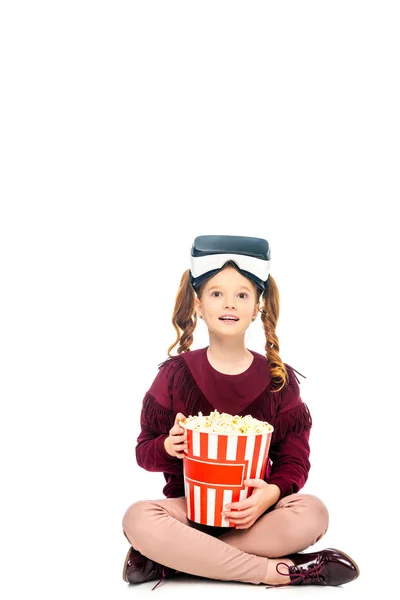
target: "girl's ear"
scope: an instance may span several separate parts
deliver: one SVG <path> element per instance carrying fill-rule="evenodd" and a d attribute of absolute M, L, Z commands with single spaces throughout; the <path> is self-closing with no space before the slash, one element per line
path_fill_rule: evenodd
<path fill-rule="evenodd" d="M 253 313 L 253 317 L 254 319 L 256 318 L 259 311 L 260 305 L 260 303 L 257 303 L 254 309 Z"/>

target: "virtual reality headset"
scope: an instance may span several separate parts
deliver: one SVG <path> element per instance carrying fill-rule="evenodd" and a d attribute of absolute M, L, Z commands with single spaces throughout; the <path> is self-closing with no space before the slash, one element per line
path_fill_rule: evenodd
<path fill-rule="evenodd" d="M 243 276 L 251 280 L 259 289 L 263 290 L 267 288 L 270 269 L 270 248 L 267 240 L 253 237 L 220 235 L 204 235 L 195 238 L 191 251 L 191 260 L 190 279 L 193 287 L 196 291 L 198 286 L 206 280 L 222 270 L 227 263 L 231 263 Z"/>

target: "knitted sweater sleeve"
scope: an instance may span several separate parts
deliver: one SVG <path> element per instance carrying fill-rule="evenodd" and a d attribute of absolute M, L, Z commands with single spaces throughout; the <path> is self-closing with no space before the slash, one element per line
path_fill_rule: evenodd
<path fill-rule="evenodd" d="M 137 439 L 137 444 L 135 449 L 137 464 L 146 470 L 174 474 L 181 474 L 183 469 L 182 460 L 167 453 L 164 446 L 164 441 L 169 435 L 169 431 L 172 427 L 176 416 L 172 409 L 172 395 L 173 365 L 164 363 L 143 399 L 140 420 L 141 431 Z"/>
<path fill-rule="evenodd" d="M 309 458 L 310 454 L 309 439 L 312 420 L 308 407 L 301 399 L 299 385 L 293 369 L 285 364 L 288 374 L 288 381 L 281 392 L 282 396 L 279 409 L 276 416 L 269 454 L 272 464 L 271 471 L 267 479 L 268 483 L 277 485 L 281 491 L 280 498 L 296 493 L 306 484 L 310 467 Z"/>

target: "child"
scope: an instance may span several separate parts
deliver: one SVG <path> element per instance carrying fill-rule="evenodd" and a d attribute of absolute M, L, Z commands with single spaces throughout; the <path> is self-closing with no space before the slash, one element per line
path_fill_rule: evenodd
<path fill-rule="evenodd" d="M 177 338 L 168 350 L 169 359 L 160 365 L 159 372 L 144 398 L 141 415 L 141 432 L 137 440 L 136 455 L 138 464 L 146 470 L 163 472 L 166 482 L 164 489 L 165 499 L 138 501 L 128 508 L 122 521 L 123 531 L 131 545 L 124 564 L 123 579 L 132 584 L 175 575 L 180 572 L 212 579 L 246 582 L 277 587 L 290 584 L 337 585 L 349 582 L 359 577 L 359 568 L 351 558 L 339 550 L 329 548 L 318 552 L 304 553 L 300 552 L 321 539 L 328 529 L 329 514 L 325 505 L 316 495 L 298 493 L 306 482 L 310 467 L 309 435 L 312 422 L 308 407 L 301 399 L 295 370 L 281 360 L 276 329 L 279 313 L 279 291 L 270 274 L 270 247 L 265 239 L 237 236 L 200 236 L 195 239 L 191 254 L 191 269 L 183 274 L 177 295 L 173 317 Z M 187 447 L 185 430 L 178 423 L 188 415 L 208 414 L 214 410 L 242 416 L 248 414 L 274 426 L 267 467 L 262 479 L 246 479 L 244 484 L 253 490 L 247 499 L 225 506 L 223 515 L 237 527 L 214 527 L 201 525 L 187 519 L 182 458 Z M 245 347 L 245 333 L 260 311 L 266 339 L 266 357 Z M 190 350 L 198 317 L 203 319 L 208 329 L 209 346 L 198 350 Z M 178 345 L 177 356 L 171 356 L 171 350 Z"/>

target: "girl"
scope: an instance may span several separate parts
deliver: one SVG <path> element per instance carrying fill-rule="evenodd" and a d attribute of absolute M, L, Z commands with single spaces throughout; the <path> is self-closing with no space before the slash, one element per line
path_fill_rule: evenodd
<path fill-rule="evenodd" d="M 315 495 L 298 493 L 306 482 L 310 467 L 309 435 L 312 422 L 308 407 L 301 399 L 295 370 L 280 359 L 276 328 L 279 315 L 279 291 L 270 274 L 270 249 L 267 240 L 237 236 L 200 236 L 195 239 L 191 254 L 191 269 L 183 273 L 172 316 L 177 338 L 168 350 L 169 359 L 160 365 L 158 374 L 144 397 L 141 414 L 141 432 L 137 440 L 136 455 L 138 465 L 147 470 L 163 472 L 166 482 L 163 492 L 167 499 L 138 501 L 130 506 L 123 517 L 123 531 L 130 544 L 123 570 L 123 579 L 132 584 L 175 575 L 180 572 L 213 579 L 245 582 L 279 587 L 285 585 L 340 585 L 358 578 L 359 568 L 347 554 L 332 548 L 310 553 L 301 552 L 321 539 L 328 529 L 329 514 L 325 504 Z M 262 479 L 248 479 L 243 482 L 253 490 L 247 499 L 226 505 L 222 516 L 237 526 L 229 528 L 200 525 L 187 519 L 182 460 L 186 447 L 186 431 L 178 423 L 187 415 L 208 414 L 214 410 L 242 416 L 248 414 L 274 426 L 266 472 Z M 245 348 L 245 332 L 260 312 L 266 339 L 266 356 Z M 190 351 L 197 318 L 203 319 L 208 329 L 209 344 L 206 348 Z M 171 356 L 171 350 L 178 345 L 177 356 Z"/>

